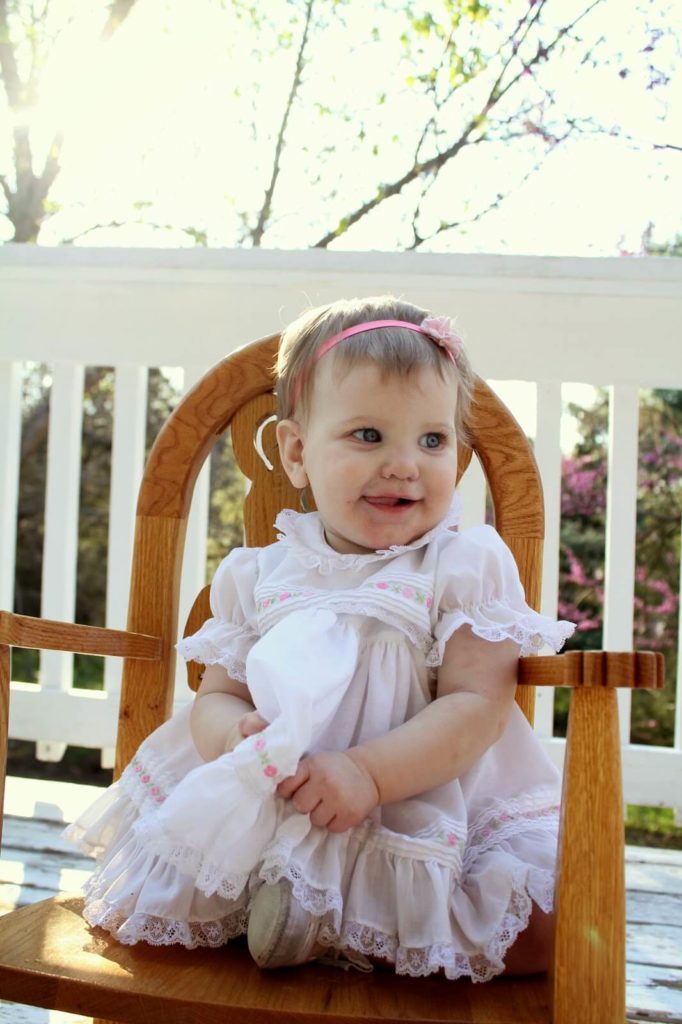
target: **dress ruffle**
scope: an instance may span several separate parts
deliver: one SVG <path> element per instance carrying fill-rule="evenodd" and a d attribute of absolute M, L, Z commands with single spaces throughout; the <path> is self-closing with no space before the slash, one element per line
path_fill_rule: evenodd
<path fill-rule="evenodd" d="M 68 829 L 68 836 L 90 854 L 107 846 L 107 854 L 87 885 L 85 917 L 90 925 L 103 927 L 124 945 L 144 941 L 157 945 L 219 946 L 247 930 L 249 904 L 259 886 L 289 878 L 294 898 L 320 921 L 320 943 L 378 957 L 395 964 L 396 973 L 422 977 L 441 969 L 448 978 L 471 977 L 475 982 L 488 980 L 503 971 L 505 952 L 527 925 L 533 902 L 546 912 L 551 911 L 557 810 L 548 792 L 518 803 L 508 814 L 501 806 L 479 823 L 461 852 L 439 851 L 433 839 L 398 836 L 373 822 L 334 836 L 311 826 L 307 817 L 293 812 L 285 801 L 280 801 L 280 825 L 253 871 L 243 878 L 223 871 L 220 879 L 194 874 L 199 859 L 191 846 L 161 853 L 157 842 L 148 843 L 148 824 L 142 824 L 134 791 L 137 781 L 123 775 L 119 788 L 99 803 L 100 819 L 91 821 L 86 833 Z M 372 910 L 377 884 L 387 892 L 380 915 Z M 490 911 L 485 922 L 478 911 L 483 893 Z M 479 842 L 486 831 L 488 842 Z"/>

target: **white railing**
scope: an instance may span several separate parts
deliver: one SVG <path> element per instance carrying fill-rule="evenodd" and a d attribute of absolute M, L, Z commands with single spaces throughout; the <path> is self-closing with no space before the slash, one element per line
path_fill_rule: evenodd
<path fill-rule="evenodd" d="M 534 410 L 516 407 L 524 425 L 536 415 L 535 449 L 545 488 L 547 527 L 542 610 L 556 614 L 559 548 L 562 381 L 610 386 L 604 647 L 614 650 L 632 647 L 638 402 L 640 387 L 682 388 L 682 260 L 575 259 L 363 253 L 187 250 L 171 251 L 56 249 L 5 246 L 0 255 L 0 607 L 12 608 L 21 410 L 21 362 L 46 362 L 52 369 L 41 614 L 54 619 L 74 619 L 83 371 L 87 365 L 116 367 L 107 588 L 107 626 L 124 628 L 136 488 L 141 476 L 146 416 L 146 377 L 148 366 L 182 367 L 186 387 L 232 348 L 281 328 L 305 306 L 355 294 L 398 293 L 442 314 L 456 314 L 477 372 L 493 382 L 526 381 L 534 383 Z M 120 671 L 115 658 L 107 662 L 103 693 L 72 688 L 72 656 L 48 651 L 41 658 L 40 685 L 12 682 L 10 735 L 39 742 L 39 756 L 58 759 L 67 743 L 102 748 L 107 762 L 114 742 Z M 630 745 L 629 693 L 620 694 L 626 801 L 682 808 L 682 689 L 678 669 L 675 740 L 672 748 Z M 200 476 L 193 504 L 183 574 L 181 622 L 204 579 L 209 478 Z M 563 740 L 552 738 L 553 693 L 540 692 L 536 724 L 557 764 L 563 759 Z M 485 486 L 476 468 L 463 483 L 467 521 L 482 520 Z M 178 700 L 187 699 L 183 672 L 179 672 Z"/>

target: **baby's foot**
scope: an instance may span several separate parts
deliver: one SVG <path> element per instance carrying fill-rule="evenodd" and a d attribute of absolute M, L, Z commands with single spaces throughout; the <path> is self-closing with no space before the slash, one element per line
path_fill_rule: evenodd
<path fill-rule="evenodd" d="M 290 884 L 282 878 L 275 885 L 265 884 L 260 888 L 251 905 L 247 936 L 248 946 L 251 956 L 260 968 L 270 968 L 297 965 L 318 958 L 327 950 L 317 942 L 321 919 L 305 911 L 292 896 Z"/>

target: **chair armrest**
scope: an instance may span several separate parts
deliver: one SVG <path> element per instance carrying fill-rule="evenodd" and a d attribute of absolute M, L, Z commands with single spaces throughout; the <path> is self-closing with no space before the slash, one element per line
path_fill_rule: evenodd
<path fill-rule="evenodd" d="M 159 660 L 161 652 L 161 642 L 160 638 L 137 633 L 43 619 L 20 615 L 0 610 L 0 644 L 33 649 L 59 650 L 79 653 L 128 657 L 146 660 Z"/>
<path fill-rule="evenodd" d="M 519 661 L 518 685 L 549 686 L 661 689 L 665 683 L 664 657 L 661 653 L 643 652 L 572 651 L 561 655 L 521 657 Z"/>

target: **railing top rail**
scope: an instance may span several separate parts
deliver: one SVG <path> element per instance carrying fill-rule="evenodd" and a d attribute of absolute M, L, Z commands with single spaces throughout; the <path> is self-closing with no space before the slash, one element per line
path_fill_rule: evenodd
<path fill-rule="evenodd" d="M 282 328 L 306 307 L 350 295 L 396 292 L 440 313 L 456 314 L 478 374 L 487 379 L 579 381 L 599 385 L 618 383 L 644 387 L 682 388 L 682 361 L 678 356 L 682 321 L 682 261 L 660 258 L 642 260 L 394 253 L 287 252 L 271 250 L 128 250 L 0 246 L 0 307 L 3 323 L 0 355 L 8 360 L 65 361 L 104 365 L 212 365 L 236 347 Z"/>
<path fill-rule="evenodd" d="M 470 285 L 477 279 L 493 278 L 497 288 L 521 278 L 534 279 L 537 290 L 546 290 L 547 286 L 574 291 L 593 282 L 632 294 L 633 285 L 644 293 L 669 285 L 671 296 L 679 298 L 682 281 L 682 261 L 664 257 L 631 258 L 613 257 L 563 257 L 490 254 L 362 252 L 339 252 L 326 250 L 210 249 L 206 248 L 150 249 L 66 247 L 54 248 L 26 245 L 0 246 L 0 266 L 4 274 L 41 270 L 45 273 L 88 269 L 92 272 L 118 270 L 122 276 L 136 277 L 143 271 L 161 271 L 186 272 L 189 278 L 205 271 L 233 272 L 272 271 L 286 274 L 332 272 L 352 276 L 374 272 L 405 273 L 417 278 L 446 279 L 451 289 L 454 277 L 459 284 Z"/>

